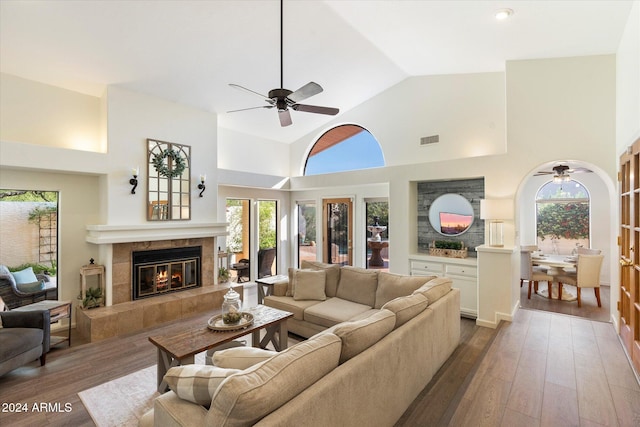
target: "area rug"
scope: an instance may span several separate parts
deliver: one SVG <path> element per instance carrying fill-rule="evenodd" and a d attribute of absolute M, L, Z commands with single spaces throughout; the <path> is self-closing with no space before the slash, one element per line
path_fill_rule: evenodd
<path fill-rule="evenodd" d="M 153 400 L 160 395 L 157 391 L 156 364 L 149 367 L 78 393 L 81 400 L 97 427 L 122 427 L 137 426 L 139 420 L 147 411 L 153 407 Z M 204 364 L 204 353 L 196 355 L 196 363 Z"/>

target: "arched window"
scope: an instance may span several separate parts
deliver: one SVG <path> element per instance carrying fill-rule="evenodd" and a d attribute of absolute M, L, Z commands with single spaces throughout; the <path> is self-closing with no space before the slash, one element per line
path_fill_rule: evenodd
<path fill-rule="evenodd" d="M 327 131 L 316 141 L 307 158 L 305 166 L 304 175 L 313 175 L 336 172 L 364 169 L 384 166 L 384 160 L 381 148 L 378 142 L 369 131 L 358 125 L 341 125 Z"/>
<path fill-rule="evenodd" d="M 551 181 L 541 187 L 536 196 L 536 231 L 539 248 L 545 253 L 570 254 L 579 245 L 589 248 L 590 242 L 590 200 L 588 190 L 579 182 L 572 180 L 561 182 L 555 182 Z"/>

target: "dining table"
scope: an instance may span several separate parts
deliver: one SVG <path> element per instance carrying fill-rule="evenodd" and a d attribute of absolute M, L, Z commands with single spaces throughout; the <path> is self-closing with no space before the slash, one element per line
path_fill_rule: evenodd
<path fill-rule="evenodd" d="M 543 254 L 532 254 L 531 259 L 532 264 L 543 267 L 547 267 L 547 275 L 556 276 L 576 271 L 577 260 L 577 256 L 573 255 Z M 563 284 L 561 288 L 558 283 L 554 282 L 549 285 L 548 289 L 542 289 L 536 292 L 540 295 L 552 299 L 560 299 L 564 301 L 575 301 L 577 298 L 577 289 L 574 294 L 573 289 L 566 289 Z"/>

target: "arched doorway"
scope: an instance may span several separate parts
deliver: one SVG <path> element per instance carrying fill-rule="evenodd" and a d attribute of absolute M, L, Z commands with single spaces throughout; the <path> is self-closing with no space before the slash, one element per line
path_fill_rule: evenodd
<path fill-rule="evenodd" d="M 619 298 L 616 286 L 618 273 L 617 266 L 618 251 L 616 243 L 617 227 L 617 194 L 614 182 L 601 168 L 584 162 L 560 159 L 542 164 L 527 173 L 520 184 L 516 196 L 516 227 L 518 236 L 517 243 L 521 246 L 538 245 L 536 206 L 536 197 L 543 186 L 553 180 L 554 173 L 549 174 L 539 173 L 543 171 L 551 171 L 554 166 L 561 164 L 569 165 L 573 169 L 581 168 L 590 171 L 572 174 L 570 179 L 576 181 L 589 192 L 589 212 L 590 218 L 589 243 L 592 248 L 600 249 L 605 256 L 601 273 L 602 294 L 606 293 L 607 305 L 599 309 L 594 299 L 594 306 L 588 306 L 582 310 L 578 310 L 577 303 L 545 299 L 536 295 L 536 301 L 528 300 L 526 293 L 520 293 L 520 307 L 557 312 L 589 318 L 593 320 L 618 322 L 616 304 Z"/>

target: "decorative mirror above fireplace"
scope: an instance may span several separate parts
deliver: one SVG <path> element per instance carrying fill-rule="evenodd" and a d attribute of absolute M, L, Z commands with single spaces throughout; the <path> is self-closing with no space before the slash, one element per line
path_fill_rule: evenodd
<path fill-rule="evenodd" d="M 191 186 L 190 153 L 191 147 L 186 145 L 148 139 L 147 143 L 148 149 L 148 185 L 147 220 L 152 221 L 183 220 L 190 220 Z"/>

